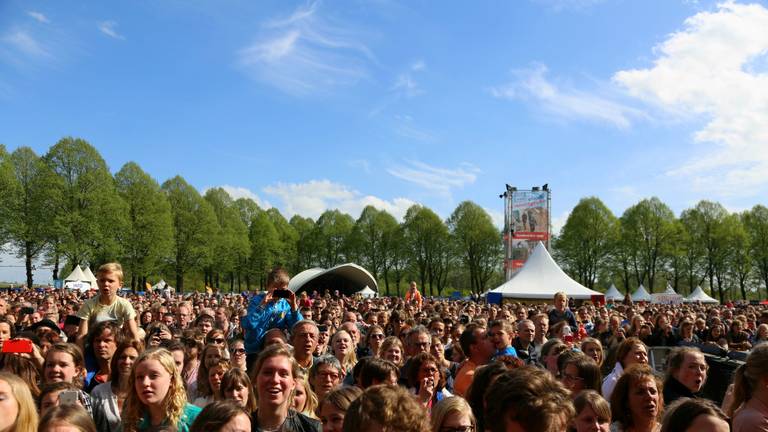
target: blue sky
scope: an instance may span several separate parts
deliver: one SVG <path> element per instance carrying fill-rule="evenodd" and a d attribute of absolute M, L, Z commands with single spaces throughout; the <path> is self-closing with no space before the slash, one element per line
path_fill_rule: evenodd
<path fill-rule="evenodd" d="M 161 182 L 179 173 L 200 190 L 223 185 L 235 196 L 249 196 L 288 215 L 318 216 L 326 208 L 340 208 L 356 217 L 364 205 L 373 204 L 400 217 L 412 203 L 423 203 L 445 217 L 464 199 L 474 200 L 501 221 L 504 183 L 525 187 L 549 183 L 552 190 L 552 215 L 557 229 L 580 198 L 596 194 L 618 215 L 643 197 L 658 196 L 678 213 L 701 199 L 718 200 L 734 212 L 767 202 L 768 171 L 768 3 L 679 0 L 528 0 L 456 2 L 368 0 L 326 1 L 185 1 L 77 2 L 0 0 L 0 140 L 9 150 L 28 145 L 41 154 L 63 136 L 84 137 L 100 151 L 113 172 L 133 160 Z M 21 278 L 21 271 L 0 268 L 0 279 Z"/>

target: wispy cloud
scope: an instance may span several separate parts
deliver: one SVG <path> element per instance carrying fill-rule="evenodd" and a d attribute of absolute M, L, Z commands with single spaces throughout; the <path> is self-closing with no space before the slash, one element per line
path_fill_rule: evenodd
<path fill-rule="evenodd" d="M 273 20 L 262 25 L 262 35 L 252 44 L 238 51 L 237 56 L 239 64 L 251 75 L 257 79 L 292 95 L 305 95 L 341 86 L 351 85 L 366 77 L 368 64 L 374 60 L 374 56 L 362 40 L 361 34 L 347 25 L 321 15 L 319 3 L 314 2 L 297 9 L 287 18 Z"/>
<path fill-rule="evenodd" d="M 28 11 L 27 14 L 38 22 L 46 24 L 50 23 L 50 20 L 42 13 L 35 11 Z"/>
<path fill-rule="evenodd" d="M 695 155 L 680 166 L 668 171 L 669 176 L 686 178 L 698 190 L 706 190 L 726 195 L 747 191 L 760 192 L 754 188 L 768 185 L 768 80 L 768 9 L 758 4 L 741 4 L 726 2 L 717 6 L 716 10 L 698 13 L 686 20 L 682 29 L 672 34 L 654 50 L 657 56 L 651 68 L 620 71 L 614 75 L 614 81 L 625 88 L 630 94 L 658 108 L 661 112 L 684 113 L 706 122 L 705 126 L 694 134 L 696 146 Z"/>
<path fill-rule="evenodd" d="M 359 159 L 355 160 L 352 160 L 348 162 L 350 166 L 361 170 L 367 174 L 371 174 L 371 167 L 369 161 L 365 159 Z"/>
<path fill-rule="evenodd" d="M 609 97 L 570 88 L 560 88 L 546 77 L 548 70 L 546 66 L 541 64 L 537 64 L 530 68 L 513 70 L 514 81 L 489 89 L 494 97 L 503 99 L 527 101 L 532 103 L 549 114 L 564 120 L 583 120 L 601 123 L 606 123 L 622 129 L 630 127 L 635 119 L 647 117 L 641 110 L 621 103 Z"/>
<path fill-rule="evenodd" d="M 117 39 L 124 40 L 125 38 L 124 36 L 118 33 L 116 29 L 119 24 L 115 21 L 109 20 L 98 23 L 98 29 L 104 34 L 110 37 Z"/>
<path fill-rule="evenodd" d="M 5 45 L 11 48 L 18 54 L 37 59 L 44 59 L 53 57 L 47 49 L 28 32 L 23 30 L 14 30 L 1 38 L 0 41 Z"/>
<path fill-rule="evenodd" d="M 391 89 L 396 95 L 400 97 L 411 98 L 423 94 L 424 90 L 419 85 L 415 78 L 415 74 L 426 69 L 426 65 L 423 60 L 418 60 L 410 65 L 407 71 L 400 73 Z"/>
<path fill-rule="evenodd" d="M 365 206 L 371 205 L 381 210 L 385 210 L 401 221 L 408 208 L 417 203 L 405 198 L 396 198 L 392 200 L 387 200 L 370 195 L 365 195 L 346 185 L 325 180 L 312 180 L 304 183 L 278 183 L 264 188 L 264 192 L 277 198 L 282 202 L 281 211 L 289 217 L 295 214 L 316 219 L 326 210 L 337 209 L 356 218 Z"/>
<path fill-rule="evenodd" d="M 476 167 L 467 163 L 463 163 L 460 167 L 452 169 L 447 168 L 435 167 L 419 161 L 406 161 L 404 164 L 389 168 L 387 172 L 391 175 L 439 194 L 449 196 L 452 189 L 461 188 L 468 184 L 474 183 L 480 170 Z"/>

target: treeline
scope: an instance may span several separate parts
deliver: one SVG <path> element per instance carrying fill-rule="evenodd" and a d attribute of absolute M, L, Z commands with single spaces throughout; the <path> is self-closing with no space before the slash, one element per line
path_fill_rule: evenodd
<path fill-rule="evenodd" d="M 327 268 L 350 261 L 363 265 L 380 283 L 380 292 L 399 295 L 409 279 L 417 280 L 429 295 L 443 295 L 447 286 L 481 292 L 501 280 L 502 248 L 500 233 L 485 210 L 470 201 L 462 202 L 445 221 L 428 208 L 416 205 L 408 209 L 403 221 L 399 223 L 391 214 L 368 205 L 356 219 L 337 210 L 327 210 L 316 220 L 296 215 L 287 221 L 276 208 L 262 209 L 250 198 L 233 199 L 223 188 L 208 189 L 203 196 L 179 175 L 160 184 L 134 163 L 128 162 L 113 176 L 99 152 L 85 140 L 65 137 L 40 156 L 25 146 L 10 153 L 0 144 L 0 243 L 25 260 L 27 286 L 34 286 L 34 262 L 41 258 L 53 269 L 53 279 L 61 279 L 78 264 L 95 267 L 115 259 L 123 264 L 128 286 L 141 289 L 148 279 L 162 277 L 175 281 L 176 288 L 183 291 L 186 280 L 194 290 L 202 288 L 202 284 L 234 291 L 264 287 L 267 272 L 275 265 L 285 266 L 294 274 L 314 266 Z"/>
<path fill-rule="evenodd" d="M 704 200 L 684 211 L 677 218 L 669 207 L 657 198 L 645 199 L 629 208 L 618 218 L 597 197 L 583 198 L 573 210 L 554 244 L 557 260 L 576 280 L 589 287 L 606 287 L 614 282 L 624 293 L 642 284 L 651 292 L 662 292 L 668 282 L 679 294 L 688 294 L 697 286 L 705 284 L 717 293 L 721 302 L 727 299 L 748 299 L 748 292 L 757 292 L 752 296 L 760 298 L 760 290 L 768 287 L 768 209 L 761 204 L 741 213 L 730 213 L 719 203 Z"/>

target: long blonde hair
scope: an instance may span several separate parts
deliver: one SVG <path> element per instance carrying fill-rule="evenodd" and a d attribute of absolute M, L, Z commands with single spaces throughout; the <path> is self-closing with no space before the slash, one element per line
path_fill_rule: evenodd
<path fill-rule="evenodd" d="M 33 399 L 29 388 L 26 382 L 16 376 L 6 372 L 0 372 L 0 381 L 6 382 L 9 386 L 18 406 L 18 412 L 13 430 L 17 432 L 36 432 L 38 427 L 38 415 L 34 399 Z"/>
<path fill-rule="evenodd" d="M 768 375 L 768 344 L 761 344 L 752 349 L 744 364 L 738 367 L 735 373 L 734 382 L 733 400 L 730 406 L 726 407 L 726 415 L 732 417 L 734 413 L 742 404 L 747 402 L 752 398 L 754 389 L 759 383 L 760 379 Z"/>
<path fill-rule="evenodd" d="M 356 351 L 356 346 L 354 340 L 349 333 L 345 330 L 337 330 L 331 338 L 332 353 L 333 352 L 335 357 L 335 341 L 342 332 L 346 334 L 350 339 L 350 347 L 349 351 L 340 362 L 345 374 L 351 374 L 354 367 L 357 362 Z"/>
<path fill-rule="evenodd" d="M 163 348 L 154 348 L 145 351 L 139 355 L 132 368 L 128 382 L 131 387 L 125 402 L 122 419 L 126 432 L 133 432 L 137 430 L 138 426 L 147 410 L 147 406 L 139 399 L 135 386 L 136 378 L 135 374 L 138 366 L 143 362 L 150 360 L 157 360 L 167 372 L 171 375 L 170 386 L 163 402 L 163 410 L 170 425 L 177 426 L 182 416 L 187 400 L 185 388 L 179 372 L 176 368 L 174 360 L 170 352 Z"/>

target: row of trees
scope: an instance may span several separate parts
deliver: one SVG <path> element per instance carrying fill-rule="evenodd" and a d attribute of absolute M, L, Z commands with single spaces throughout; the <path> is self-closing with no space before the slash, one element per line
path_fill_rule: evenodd
<path fill-rule="evenodd" d="M 473 292 L 481 292 L 501 277 L 502 252 L 500 234 L 487 213 L 473 202 L 462 202 L 445 222 L 429 208 L 416 205 L 408 209 L 402 223 L 385 211 L 368 205 L 356 219 L 337 210 L 327 210 L 316 220 L 296 215 L 288 221 L 276 208 L 262 209 L 250 198 L 233 199 L 223 188 L 209 189 L 202 195 L 179 175 L 160 184 L 133 162 L 127 163 L 113 176 L 98 151 L 83 139 L 63 138 L 41 157 L 26 146 L 9 153 L 0 145 L 0 242 L 25 261 L 28 287 L 34 285 L 34 262 L 42 258 L 52 269 L 55 280 L 79 264 L 94 267 L 114 259 L 123 263 L 127 281 L 133 289 L 144 285 L 148 278 L 166 277 L 183 291 L 186 281 L 237 291 L 264 285 L 267 272 L 275 265 L 282 265 L 294 273 L 316 266 L 328 268 L 344 262 L 359 262 L 383 283 L 385 294 L 400 293 L 400 287 L 410 278 L 419 281 L 429 294 L 441 295 L 447 286 L 468 288 Z"/>
<path fill-rule="evenodd" d="M 627 291 L 642 284 L 652 292 L 669 284 L 679 293 L 686 293 L 706 282 L 712 290 L 716 290 L 721 302 L 728 298 L 748 299 L 748 292 L 768 287 L 768 208 L 758 204 L 750 210 L 739 213 L 729 213 L 719 202 L 701 201 L 692 208 L 686 209 L 677 218 L 669 207 L 657 198 L 645 199 L 629 208 L 618 218 L 595 196 L 581 200 L 573 210 L 554 245 L 558 260 L 572 276 L 588 287 L 613 283 Z"/>

